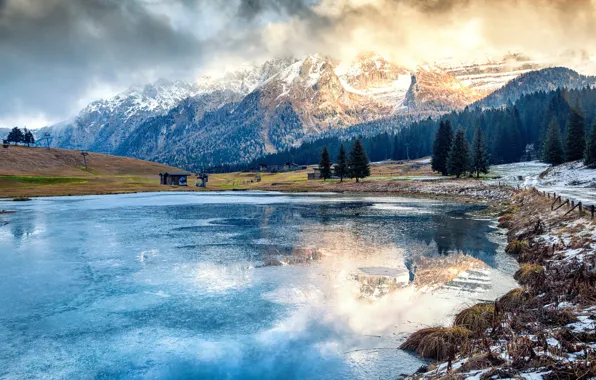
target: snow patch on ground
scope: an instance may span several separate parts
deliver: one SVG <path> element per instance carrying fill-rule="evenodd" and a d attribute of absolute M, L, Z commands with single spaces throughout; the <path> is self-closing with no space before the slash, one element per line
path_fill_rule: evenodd
<path fill-rule="evenodd" d="M 587 187 L 596 188 L 596 169 L 589 169 L 585 167 L 581 161 L 578 161 L 553 167 L 547 170 L 540 180 L 539 185 L 543 187 L 571 186 L 572 187 Z"/>

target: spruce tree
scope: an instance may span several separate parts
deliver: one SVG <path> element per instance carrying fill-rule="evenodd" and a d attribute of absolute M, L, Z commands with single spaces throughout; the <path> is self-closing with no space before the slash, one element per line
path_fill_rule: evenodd
<path fill-rule="evenodd" d="M 586 123 L 584 117 L 578 109 L 572 108 L 567 120 L 566 131 L 566 139 L 565 143 L 566 153 L 566 161 L 575 161 L 583 159 L 586 145 L 585 138 Z"/>
<path fill-rule="evenodd" d="M 339 153 L 337 159 L 337 165 L 335 165 L 335 175 L 339 177 L 340 178 L 340 182 L 343 182 L 343 178 L 348 174 L 348 162 L 346 152 L 343 144 L 340 145 Z"/>
<path fill-rule="evenodd" d="M 450 121 L 441 121 L 433 144 L 432 163 L 432 170 L 439 172 L 444 176 L 448 175 L 447 161 L 453 138 L 453 133 Z"/>
<path fill-rule="evenodd" d="M 370 176 L 370 167 L 367 155 L 365 150 L 360 140 L 361 139 L 357 139 L 354 144 L 350 153 L 348 164 L 348 168 L 349 176 L 356 179 L 356 182 L 359 182 L 359 179 L 364 178 Z"/>
<path fill-rule="evenodd" d="M 471 171 L 476 173 L 477 179 L 481 173 L 485 174 L 489 172 L 489 161 L 482 131 L 481 127 L 477 127 L 475 133 L 473 142 L 471 162 Z"/>
<path fill-rule="evenodd" d="M 555 118 L 552 118 L 546 135 L 543 150 L 543 161 L 550 164 L 554 166 L 564 163 L 564 153 L 562 141 L 561 136 L 560 128 Z"/>
<path fill-rule="evenodd" d="M 447 163 L 449 174 L 454 175 L 458 178 L 470 170 L 470 151 L 469 144 L 466 138 L 463 128 L 459 126 L 456 132 L 448 158 Z"/>
<path fill-rule="evenodd" d="M 325 146 L 322 151 L 319 166 L 321 177 L 324 180 L 331 178 L 331 166 L 332 164 L 330 158 L 329 152 L 326 146 Z"/>
<path fill-rule="evenodd" d="M 596 169 L 596 117 L 594 119 L 591 130 L 587 144 L 586 149 L 584 160 L 584 164 L 588 167 L 592 169 Z"/>

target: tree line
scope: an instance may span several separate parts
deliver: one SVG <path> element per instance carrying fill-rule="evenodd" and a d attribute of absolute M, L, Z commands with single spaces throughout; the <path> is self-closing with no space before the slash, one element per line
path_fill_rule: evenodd
<path fill-rule="evenodd" d="M 596 168 L 596 117 L 593 121 L 592 126 L 588 135 L 586 134 L 587 126 L 587 122 L 585 117 L 580 109 L 575 107 L 571 109 L 566 122 L 566 128 L 565 140 L 563 141 L 561 129 L 554 117 L 551 121 L 545 136 L 542 160 L 553 165 L 557 165 L 568 162 L 584 160 L 585 165 L 591 168 Z"/>
<path fill-rule="evenodd" d="M 479 126 L 476 128 L 471 149 L 462 127 L 459 127 L 454 136 L 450 121 L 441 121 L 434 141 L 431 165 L 433 170 L 440 172 L 443 176 L 454 175 L 458 178 L 468 173 L 475 174 L 477 178 L 483 173 L 488 173 L 489 169 L 489 159 L 487 153 L 482 130 Z"/>
<path fill-rule="evenodd" d="M 28 146 L 35 143 L 35 139 L 33 133 L 26 128 L 23 130 L 15 126 L 8 134 L 7 138 L 3 140 L 6 145 L 12 143 L 15 145 L 21 144 L 25 144 Z"/>
<path fill-rule="evenodd" d="M 429 118 L 412 123 L 408 126 L 396 128 L 395 132 L 387 132 L 368 137 L 361 136 L 344 138 L 338 137 L 330 137 L 304 143 L 299 147 L 260 158 L 249 164 L 234 169 L 240 169 L 258 165 L 258 163 L 279 164 L 290 162 L 305 165 L 319 162 L 321 149 L 326 145 L 331 156 L 337 156 L 341 145 L 350 146 L 359 138 L 371 161 L 415 159 L 432 155 L 436 134 L 442 123 L 449 121 L 451 126 L 462 128 L 467 141 L 473 141 L 478 128 L 481 129 L 489 164 L 493 165 L 540 159 L 552 163 L 557 161 L 550 158 L 549 153 L 552 139 L 546 138 L 558 130 L 563 150 L 563 160 L 570 160 L 578 155 L 574 153 L 568 156 L 567 151 L 577 136 L 586 136 L 584 149 L 581 155 L 588 159 L 587 149 L 591 148 L 591 157 L 596 156 L 592 135 L 596 132 L 587 128 L 596 117 L 596 88 L 584 88 L 576 90 L 559 89 L 547 92 L 542 91 L 522 96 L 514 103 L 510 103 L 500 108 L 483 109 L 479 107 L 469 107 L 459 112 L 452 112 L 436 119 Z M 582 121 L 569 123 L 570 114 L 579 112 Z M 372 129 L 374 122 L 366 124 Z M 581 137 L 578 147 L 581 151 Z M 380 119 L 379 123 L 387 122 Z"/>
<path fill-rule="evenodd" d="M 322 151 L 319 164 L 320 175 L 323 181 L 332 177 L 332 174 L 340 178 L 340 182 L 343 182 L 344 177 L 349 178 L 355 178 L 357 183 L 359 180 L 370 176 L 370 167 L 367 153 L 360 140 L 358 138 L 353 145 L 348 158 L 343 144 L 340 144 L 339 152 L 337 156 L 337 162 L 334 166 L 331 161 L 328 148 L 325 146 Z"/>

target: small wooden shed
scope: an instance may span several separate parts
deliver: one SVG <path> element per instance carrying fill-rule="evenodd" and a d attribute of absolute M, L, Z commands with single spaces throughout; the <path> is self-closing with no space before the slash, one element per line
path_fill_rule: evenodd
<path fill-rule="evenodd" d="M 187 178 L 192 174 L 183 172 L 172 172 L 170 173 L 166 172 L 164 173 L 160 173 L 160 184 L 163 185 L 183 186 L 187 186 Z"/>

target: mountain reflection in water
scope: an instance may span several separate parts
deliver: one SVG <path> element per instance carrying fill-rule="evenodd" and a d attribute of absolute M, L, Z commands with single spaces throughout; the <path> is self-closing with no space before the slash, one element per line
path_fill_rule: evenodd
<path fill-rule="evenodd" d="M 515 260 L 502 253 L 503 238 L 490 221 L 473 219 L 466 214 L 472 206 L 392 197 L 367 197 L 336 195 L 228 194 L 191 194 L 169 193 L 37 199 L 17 206 L 16 214 L 0 215 L 0 378 L 87 378 L 91 377 L 122 378 L 388 378 L 415 371 L 421 363 L 416 357 L 396 349 L 407 334 L 422 326 L 447 322 L 460 305 L 496 297 L 514 287 Z"/>

